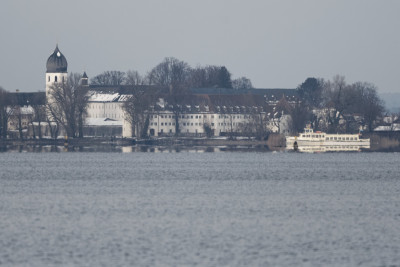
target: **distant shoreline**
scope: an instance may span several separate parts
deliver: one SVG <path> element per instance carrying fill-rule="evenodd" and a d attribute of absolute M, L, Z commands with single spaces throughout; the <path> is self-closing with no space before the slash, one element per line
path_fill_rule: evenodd
<path fill-rule="evenodd" d="M 225 146 L 236 145 L 267 145 L 267 141 L 262 141 L 251 139 L 219 139 L 197 138 L 190 138 L 178 137 L 180 138 L 171 137 L 148 139 L 139 140 L 123 138 L 94 138 L 87 137 L 83 138 L 78 138 L 65 140 L 61 138 L 55 139 L 14 139 L 0 140 L 0 145 L 71 145 L 75 146 L 98 145 L 116 145 L 120 146 L 139 145 L 150 145 L 148 146 L 157 145 L 185 145 L 189 146 L 193 145 L 216 146 L 227 145 Z"/>
<path fill-rule="evenodd" d="M 102 146 L 145 146 L 154 147 L 158 146 L 165 147 L 193 147 L 197 146 L 210 147 L 217 147 L 221 146 L 232 147 L 262 147 L 269 150 L 276 150 L 278 151 L 286 149 L 285 138 L 282 134 L 271 134 L 267 140 L 259 140 L 243 138 L 232 139 L 226 138 L 206 138 L 184 137 L 162 137 L 138 140 L 130 138 L 113 138 L 109 137 L 105 138 L 92 137 L 78 138 L 71 139 L 66 140 L 62 138 L 54 139 L 50 139 L 46 138 L 42 139 L 0 139 L 0 147 L 17 146 L 54 146 L 81 147 L 85 146 L 89 147 Z M 400 136 L 397 134 L 393 135 L 372 133 L 364 135 L 365 138 L 371 138 L 371 148 L 367 151 L 376 152 L 400 152 Z"/>

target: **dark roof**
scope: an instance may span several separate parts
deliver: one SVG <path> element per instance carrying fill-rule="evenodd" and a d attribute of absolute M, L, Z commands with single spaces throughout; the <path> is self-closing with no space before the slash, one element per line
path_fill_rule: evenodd
<path fill-rule="evenodd" d="M 133 94 L 139 90 L 143 90 L 152 92 L 157 93 L 166 93 L 168 92 L 168 88 L 158 86 L 148 85 L 134 85 L 136 86 L 128 85 L 110 86 L 94 85 L 89 85 L 90 90 L 95 91 L 99 93 L 112 93 L 129 94 Z"/>
<path fill-rule="evenodd" d="M 46 66 L 47 70 L 46 72 L 49 73 L 63 73 L 67 72 L 67 65 L 68 67 L 67 61 L 65 57 L 60 51 L 57 45 L 52 55 L 48 58 Z"/>
<path fill-rule="evenodd" d="M 21 106 L 28 105 L 44 105 L 46 102 L 46 96 L 45 92 L 24 93 L 20 92 L 16 93 L 17 92 L 13 93 L 7 93 L 7 104 L 10 105 L 17 105 Z"/>
<path fill-rule="evenodd" d="M 186 113 L 212 111 L 218 113 L 243 113 L 262 112 L 268 110 L 268 105 L 262 96 L 258 95 L 209 95 L 191 94 L 193 95 L 182 95 L 179 102 L 180 102 L 181 110 Z M 170 102 L 174 102 L 172 101 L 171 96 L 165 95 L 166 96 L 162 95 L 158 96 L 165 99 L 165 106 L 163 107 L 155 106 L 154 108 L 158 110 L 171 110 L 172 106 Z"/>
<path fill-rule="evenodd" d="M 255 89 L 257 88 L 249 89 L 241 89 L 219 88 L 191 88 L 190 91 L 194 94 L 220 95 L 245 95 L 249 94 L 254 95 L 262 95 L 267 97 L 269 96 L 273 96 L 280 99 L 283 95 L 288 96 L 296 96 L 297 98 L 297 90 L 295 89 L 275 89 L 277 88 L 272 89 L 266 88 L 268 89 Z"/>
<path fill-rule="evenodd" d="M 88 77 L 85 71 L 84 72 L 82 78 L 83 78 L 87 79 Z"/>
<path fill-rule="evenodd" d="M 190 88 L 189 90 L 192 94 L 197 95 L 256 95 L 263 96 L 269 100 L 280 100 L 283 96 L 291 98 L 294 97 L 298 97 L 297 90 L 295 89 L 254 89 L 241 89 L 219 88 Z M 168 93 L 169 89 L 165 87 L 149 85 L 138 85 L 134 86 L 126 85 L 112 86 L 108 86 L 90 85 L 90 89 L 94 91 L 105 93 L 111 93 L 130 94 L 134 93 L 137 89 L 144 90 L 152 90 L 159 93 Z"/>

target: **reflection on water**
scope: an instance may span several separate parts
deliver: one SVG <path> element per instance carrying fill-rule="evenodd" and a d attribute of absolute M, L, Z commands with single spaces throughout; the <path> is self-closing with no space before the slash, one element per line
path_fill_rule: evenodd
<path fill-rule="evenodd" d="M 359 152 L 363 150 L 371 148 L 368 145 L 368 147 L 357 145 L 343 145 L 321 146 L 315 145 L 313 146 L 299 146 L 295 149 L 300 152 L 312 153 L 327 152 Z M 292 147 L 287 147 L 288 150 L 296 150 Z"/>
<path fill-rule="evenodd" d="M 216 152 L 236 151 L 251 152 L 267 152 L 272 151 L 266 146 L 181 146 L 148 146 L 144 145 L 126 146 L 104 145 L 82 146 L 70 146 L 40 145 L 26 145 L 14 146 L 10 145 L 8 146 L 0 146 L 0 152 L 17 152 L 21 153 L 26 152 L 38 153 L 55 152 L 104 152 L 111 153 L 109 152 L 124 153 L 144 152 L 157 153 L 168 153 L 189 152 L 193 153 Z"/>
<path fill-rule="evenodd" d="M 58 153 L 67 152 L 93 152 L 116 153 L 133 153 L 137 152 L 160 153 L 171 153 L 188 152 L 193 153 L 216 152 L 271 152 L 275 151 L 280 152 L 293 152 L 294 148 L 289 146 L 285 147 L 276 147 L 270 148 L 266 145 L 258 145 L 214 146 L 187 146 L 183 145 L 167 146 L 138 145 L 130 146 L 119 146 L 107 144 L 105 145 L 77 146 L 66 146 L 68 147 L 52 145 L 0 145 L 0 152 L 27 153 L 43 153 L 54 152 Z M 372 152 L 376 151 L 383 152 L 400 152 L 400 147 L 382 148 L 378 146 L 373 148 L 356 145 L 338 145 L 334 146 L 297 146 L 297 152 L 313 153 L 330 152 Z"/>

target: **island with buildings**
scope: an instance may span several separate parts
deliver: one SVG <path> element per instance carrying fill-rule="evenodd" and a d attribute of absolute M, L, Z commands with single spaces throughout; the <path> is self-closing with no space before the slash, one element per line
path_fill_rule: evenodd
<path fill-rule="evenodd" d="M 213 67 L 192 69 L 185 63 L 173 58 L 167 58 L 152 70 L 145 79 L 132 72 L 128 78 L 122 72 L 113 71 L 95 76 L 90 82 L 87 74 L 68 73 L 68 61 L 57 46 L 46 62 L 45 85 L 45 92 L 9 92 L 0 88 L 0 135 L 3 143 L 9 140 L 50 142 L 56 140 L 85 140 L 90 143 L 97 138 L 101 140 L 124 140 L 128 144 L 133 141 L 177 140 L 178 138 L 188 140 L 256 140 L 263 142 L 273 139 L 276 146 L 284 146 L 285 136 L 291 135 L 301 132 L 306 125 L 318 130 L 334 133 L 344 133 L 383 134 L 398 145 L 399 121 L 397 114 L 388 114 L 373 85 L 365 83 L 346 84 L 344 77 L 337 76 L 331 81 L 313 78 L 309 78 L 295 89 L 260 89 L 252 88 L 251 83 L 245 78 L 235 81 L 234 87 L 229 73 L 225 67 Z"/>

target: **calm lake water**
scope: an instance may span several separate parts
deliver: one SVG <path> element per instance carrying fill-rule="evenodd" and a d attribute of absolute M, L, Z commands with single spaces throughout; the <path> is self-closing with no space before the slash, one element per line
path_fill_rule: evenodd
<path fill-rule="evenodd" d="M 337 153 L 317 154 L 257 152 L 175 153 L 8 153 L 0 153 L 0 265 L 44 266 L 50 265 L 103 266 L 301 266 L 400 266 L 400 180 L 399 176 L 400 153 Z"/>

